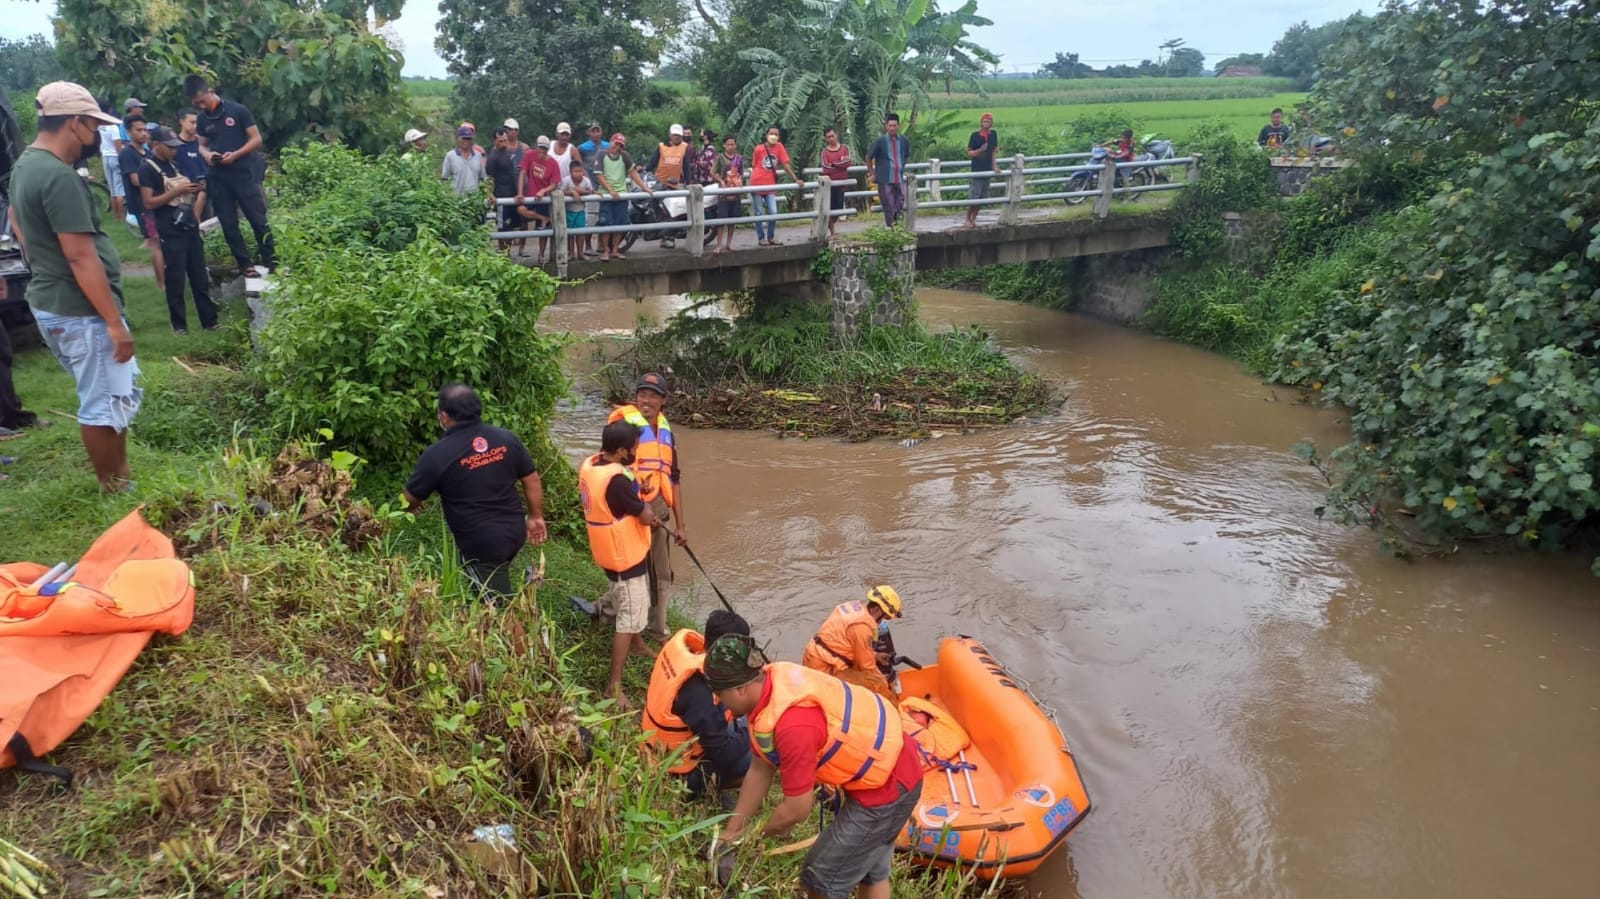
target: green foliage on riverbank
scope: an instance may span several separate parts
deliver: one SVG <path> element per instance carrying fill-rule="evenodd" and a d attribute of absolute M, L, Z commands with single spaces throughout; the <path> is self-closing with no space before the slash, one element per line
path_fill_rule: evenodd
<path fill-rule="evenodd" d="M 674 404 L 691 422 L 712 426 L 776 430 L 808 436 L 923 436 L 931 432 L 996 427 L 1050 408 L 1050 389 L 1036 377 L 1020 370 L 975 327 L 933 333 L 918 324 L 867 329 L 854 341 L 842 342 L 832 334 L 829 306 L 765 300 L 749 303 L 734 320 L 705 315 L 704 303 L 681 312 L 660 329 L 641 331 L 637 344 L 612 366 L 614 392 L 620 399 L 638 371 L 671 370 L 674 374 Z"/>
<path fill-rule="evenodd" d="M 1350 409 L 1353 441 L 1331 455 L 1340 479 L 1332 503 L 1350 519 L 1376 503 L 1394 502 L 1414 512 L 1417 526 L 1441 545 L 1464 539 L 1502 538 L 1552 549 L 1581 543 L 1600 526 L 1600 257 L 1600 106 L 1600 71 L 1588 63 L 1600 55 L 1600 21 L 1579 7 L 1551 0 L 1510 5 L 1428 0 L 1410 7 L 1392 7 L 1349 33 L 1342 45 L 1343 71 L 1318 88 L 1319 110 L 1357 124 L 1358 138 L 1382 147 L 1373 158 L 1406 154 L 1444 167 L 1412 214 L 1398 221 L 1391 249 L 1356 291 L 1333 291 L 1320 310 L 1292 326 L 1276 350 L 1273 375 L 1298 384 L 1320 384 L 1325 398 Z"/>
<path fill-rule="evenodd" d="M 433 397 L 440 385 L 453 381 L 470 383 L 484 398 L 488 418 L 522 436 L 545 476 L 552 519 L 575 529 L 573 477 L 547 433 L 556 402 L 568 390 L 560 364 L 561 338 L 538 331 L 538 317 L 555 296 L 555 281 L 541 271 L 516 264 L 489 246 L 477 198 L 459 198 L 427 168 L 391 155 L 372 159 L 331 145 L 286 152 L 277 220 L 283 266 L 276 279 L 272 315 L 251 366 L 271 418 L 287 435 L 303 434 L 325 425 L 360 454 L 384 465 L 408 465 L 437 434 Z"/>
<path fill-rule="evenodd" d="M 1371 521 L 1423 549 L 1448 551 L 1464 540 L 1490 538 L 1554 549 L 1587 543 L 1600 520 L 1600 342 L 1594 329 L 1600 307 L 1600 119 L 1593 103 L 1600 81 L 1593 67 L 1564 63 L 1600 54 L 1600 24 L 1555 1 L 1518 7 L 1431 0 L 1412 7 L 1395 7 L 1355 26 L 1335 49 L 1342 67 L 1312 97 L 1323 121 L 1352 122 L 1355 169 L 1267 212 L 1261 236 L 1278 235 L 1274 252 L 1164 276 L 1151 320 L 1159 332 L 1233 354 L 1277 380 L 1299 385 L 1349 410 L 1353 440 L 1317 461 L 1335 480 L 1328 508 L 1345 521 Z M 1536 60 L 1510 72 L 1497 72 L 1495 60 Z"/>

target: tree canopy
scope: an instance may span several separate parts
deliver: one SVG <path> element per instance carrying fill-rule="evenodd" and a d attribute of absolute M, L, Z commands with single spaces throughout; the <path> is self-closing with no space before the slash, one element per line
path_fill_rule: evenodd
<path fill-rule="evenodd" d="M 36 34 L 14 40 L 0 38 L 0 88 L 15 90 L 27 90 L 62 78 L 64 73 L 52 44 L 44 35 Z"/>
<path fill-rule="evenodd" d="M 59 57 L 68 75 L 114 105 L 132 95 L 148 102 L 154 116 L 169 123 L 188 100 L 182 96 L 182 78 L 195 72 L 209 75 L 221 93 L 250 107 L 268 146 L 278 146 L 303 136 L 339 140 L 372 152 L 397 141 L 405 108 L 400 77 L 401 55 L 369 27 L 369 15 L 380 24 L 399 15 L 403 0 L 324 0 L 318 3 L 289 0 L 237 0 L 231 4 L 201 0 L 164 0 L 140 4 L 119 0 L 59 0 L 56 30 Z"/>
<path fill-rule="evenodd" d="M 1290 26 L 1265 57 L 1262 63 L 1264 74 L 1294 79 L 1296 90 L 1309 91 L 1316 82 L 1319 61 L 1327 50 L 1340 36 L 1348 25 L 1362 21 L 1363 17 L 1356 15 L 1344 20 L 1337 20 L 1313 27 L 1304 21 Z"/>
<path fill-rule="evenodd" d="M 645 104 L 645 66 L 657 63 L 667 38 L 676 32 L 681 11 L 672 0 L 441 0 L 440 33 L 436 45 L 458 85 L 452 108 L 457 116 L 484 125 L 511 116 L 523 123 L 527 141 L 534 133 L 550 133 L 559 119 L 580 128 L 592 119 L 614 129 L 625 114 Z"/>

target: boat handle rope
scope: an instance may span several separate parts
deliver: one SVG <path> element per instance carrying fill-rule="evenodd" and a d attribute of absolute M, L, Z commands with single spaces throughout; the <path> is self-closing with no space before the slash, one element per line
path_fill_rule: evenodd
<path fill-rule="evenodd" d="M 1062 742 L 1059 747 L 1062 752 L 1070 756 L 1074 756 L 1066 740 L 1056 710 L 1040 698 L 1028 680 L 1014 673 L 1011 669 L 1001 666 L 1006 677 L 1017 685 L 1037 707 L 1041 709 L 1062 736 Z M 964 639 L 972 639 L 982 645 L 981 641 L 964 634 L 959 634 Z"/>

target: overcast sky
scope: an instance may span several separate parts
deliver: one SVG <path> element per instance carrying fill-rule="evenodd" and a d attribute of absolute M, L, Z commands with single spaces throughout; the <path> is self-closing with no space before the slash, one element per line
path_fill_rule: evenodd
<path fill-rule="evenodd" d="M 1178 37 L 1206 54 L 1208 66 L 1224 57 L 1244 52 L 1266 52 L 1288 26 L 1303 19 L 1314 25 L 1360 11 L 1372 11 L 1380 5 L 1376 0 L 1224 0 L 1113 0 L 1067 4 L 1059 0 L 979 0 L 979 11 L 996 24 L 976 32 L 977 41 L 999 54 L 1005 71 L 1034 71 L 1058 52 L 1076 52 L 1092 66 L 1156 58 L 1159 42 Z M 405 14 L 389 27 L 404 47 L 406 75 L 444 76 L 444 63 L 433 51 L 437 5 L 431 0 L 408 0 Z M 15 38 L 34 33 L 50 34 L 55 2 L 0 0 L 7 13 L 0 21 L 0 36 Z"/>

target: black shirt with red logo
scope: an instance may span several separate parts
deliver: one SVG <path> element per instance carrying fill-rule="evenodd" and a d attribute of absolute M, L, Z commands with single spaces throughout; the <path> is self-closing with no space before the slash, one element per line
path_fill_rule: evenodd
<path fill-rule="evenodd" d="M 244 105 L 221 98 L 213 110 L 209 112 L 201 111 L 197 118 L 197 133 L 205 140 L 207 153 L 221 153 L 234 151 L 243 147 L 249 138 L 247 129 L 256 125 L 253 115 Z M 211 177 L 254 177 L 255 167 L 254 159 L 236 161 L 229 165 L 211 166 Z"/>
<path fill-rule="evenodd" d="M 514 433 L 479 422 L 454 425 L 443 437 L 423 452 L 404 490 L 419 502 L 438 492 L 446 521 L 453 535 L 463 561 L 504 562 L 514 557 L 526 540 L 525 510 L 518 482 L 537 471 L 527 450 Z"/>

